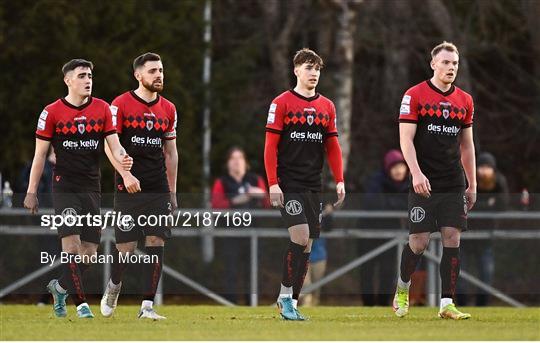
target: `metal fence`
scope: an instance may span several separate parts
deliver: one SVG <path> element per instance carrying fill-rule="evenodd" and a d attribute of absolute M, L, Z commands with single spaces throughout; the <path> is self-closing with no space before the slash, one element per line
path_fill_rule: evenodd
<path fill-rule="evenodd" d="M 401 229 L 371 229 L 335 228 L 330 232 L 321 233 L 321 236 L 330 239 L 387 239 L 387 242 L 337 268 L 318 281 L 304 288 L 302 293 L 309 293 L 337 279 L 389 249 L 397 249 L 397 263 L 399 271 L 399 261 L 403 247 L 407 242 L 408 231 Z M 288 238 L 288 232 L 282 228 L 255 227 L 232 229 L 215 229 L 211 228 L 172 230 L 173 239 L 181 237 L 201 237 L 203 242 L 207 243 L 216 237 L 242 237 L 250 239 L 250 306 L 257 306 L 259 299 L 259 288 L 258 281 L 259 269 L 258 252 L 260 239 L 269 238 Z M 428 249 L 423 255 L 429 260 L 427 271 L 428 306 L 436 306 L 439 298 L 438 275 L 437 266 L 440 260 L 440 234 L 434 233 Z M 462 240 L 489 239 L 536 240 L 540 239 L 540 230 L 528 228 L 511 230 L 500 228 L 491 230 L 468 231 L 462 235 Z M 201 284 L 164 264 L 163 273 L 223 305 L 234 306 L 231 302 Z M 408 213 L 400 211 L 338 211 L 333 215 L 338 219 L 406 219 Z M 540 212 L 516 212 L 482 213 L 469 213 L 470 219 L 489 219 L 522 221 L 527 220 L 540 220 Z M 525 305 L 489 285 L 484 283 L 463 269 L 460 274 L 461 278 L 514 307 L 524 307 Z M 41 226 L 2 224 L 0 228 L 0 235 L 18 235 L 22 236 L 47 235 L 56 235 L 56 231 L 46 230 Z M 0 289 L 0 299 L 60 265 L 57 260 L 52 266 L 44 266 L 24 276 L 12 283 Z M 108 255 L 114 242 L 114 230 L 105 230 L 102 236 L 103 252 Z M 279 211 L 265 210 L 249 210 L 253 218 L 276 218 L 280 216 Z M 0 209 L 0 218 L 18 215 L 30 215 L 22 209 Z M 109 279 L 111 265 L 103 264 L 103 288 Z M 162 292 L 158 291 L 155 303 L 162 303 Z M 193 209 L 181 210 L 195 214 L 205 210 Z M 44 210 L 44 214 L 52 214 L 52 210 Z M 158 289 L 162 290 L 163 279 Z M 137 253 L 144 253 L 138 250 Z"/>

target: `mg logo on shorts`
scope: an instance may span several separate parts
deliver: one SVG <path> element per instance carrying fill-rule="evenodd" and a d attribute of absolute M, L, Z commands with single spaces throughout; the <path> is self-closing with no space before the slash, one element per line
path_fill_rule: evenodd
<path fill-rule="evenodd" d="M 76 224 L 77 220 L 76 215 L 77 217 L 77 213 L 75 209 L 73 208 L 65 208 L 61 213 L 64 219 L 65 224 L 68 226 L 73 226 Z"/>
<path fill-rule="evenodd" d="M 121 221 L 118 226 L 119 229 L 124 232 L 128 232 L 131 231 L 135 224 L 134 218 L 130 215 L 124 215 L 123 217 L 122 215 Z"/>
<path fill-rule="evenodd" d="M 415 207 L 411 209 L 410 214 L 410 218 L 413 223 L 418 223 L 422 221 L 425 217 L 425 211 L 423 208 L 419 207 Z"/>
<path fill-rule="evenodd" d="M 290 200 L 286 203 L 285 208 L 287 214 L 292 215 L 292 216 L 300 214 L 302 211 L 302 206 L 300 202 L 296 200 Z"/>

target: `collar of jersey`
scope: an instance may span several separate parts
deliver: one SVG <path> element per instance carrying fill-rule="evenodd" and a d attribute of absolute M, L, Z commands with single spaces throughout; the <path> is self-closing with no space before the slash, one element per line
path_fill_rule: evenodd
<path fill-rule="evenodd" d="M 427 82 L 428 86 L 438 93 L 444 96 L 448 96 L 452 94 L 455 90 L 455 86 L 452 84 L 449 90 L 445 92 L 442 91 L 434 85 L 432 83 L 430 80 L 425 81 Z"/>
<path fill-rule="evenodd" d="M 294 91 L 294 89 L 290 89 L 289 91 L 294 95 L 304 100 L 309 102 L 317 99 L 320 95 L 321 94 L 317 93 L 313 96 L 311 97 L 306 97 Z"/>
<path fill-rule="evenodd" d="M 93 98 L 90 96 L 87 102 L 79 106 L 76 106 L 67 101 L 65 98 L 61 98 L 62 103 L 67 106 L 73 109 L 80 110 L 84 109 L 85 108 L 91 104 Z"/>
<path fill-rule="evenodd" d="M 160 95 L 158 93 L 156 99 L 150 102 L 148 102 L 141 98 L 132 90 L 130 93 L 135 99 L 136 100 L 148 106 L 152 106 L 158 103 L 159 99 L 160 99 Z"/>

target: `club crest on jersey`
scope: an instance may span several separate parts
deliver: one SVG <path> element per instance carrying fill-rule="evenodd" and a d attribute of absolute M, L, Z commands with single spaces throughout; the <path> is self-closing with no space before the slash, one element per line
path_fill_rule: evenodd
<path fill-rule="evenodd" d="M 151 113 L 144 113 L 144 117 L 146 118 L 146 127 L 148 131 L 152 130 L 152 129 L 154 126 L 154 118 L 156 117 L 155 114 Z"/>
<path fill-rule="evenodd" d="M 78 131 L 81 135 L 82 134 L 85 132 L 85 124 L 83 123 L 79 123 L 77 126 Z"/>
<path fill-rule="evenodd" d="M 314 120 L 314 114 L 316 111 L 317 110 L 313 107 L 308 107 L 310 108 L 305 108 L 303 109 L 305 114 L 306 114 L 306 121 L 310 126 L 313 124 Z"/>
<path fill-rule="evenodd" d="M 452 106 L 451 103 L 445 102 L 440 102 L 439 105 L 440 105 L 442 110 L 442 114 L 444 118 L 444 119 L 448 119 L 449 115 L 450 115 L 450 111 L 449 110 L 451 107 Z"/>

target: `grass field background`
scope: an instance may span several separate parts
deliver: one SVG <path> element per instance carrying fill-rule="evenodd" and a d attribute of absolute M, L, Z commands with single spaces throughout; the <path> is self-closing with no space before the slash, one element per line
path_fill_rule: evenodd
<path fill-rule="evenodd" d="M 129 305 L 119 306 L 113 318 L 103 318 L 99 312 L 99 305 L 93 304 L 92 309 L 97 318 L 84 320 L 76 317 L 74 306 L 69 306 L 67 318 L 55 318 L 50 307 L 38 307 L 34 305 L 0 305 L 0 340 L 277 340 L 540 340 L 540 308 L 529 308 L 523 309 L 490 307 L 486 308 L 462 308 L 472 314 L 472 319 L 464 321 L 439 320 L 436 308 L 412 308 L 408 317 L 396 318 L 390 308 L 346 307 L 323 307 L 302 309 L 302 313 L 311 318 L 305 322 L 291 322 L 281 320 L 276 309 L 268 306 L 254 308 L 246 307 L 198 306 L 163 306 L 158 308 L 159 313 L 168 317 L 165 321 L 149 321 L 137 319 L 138 306 Z"/>

